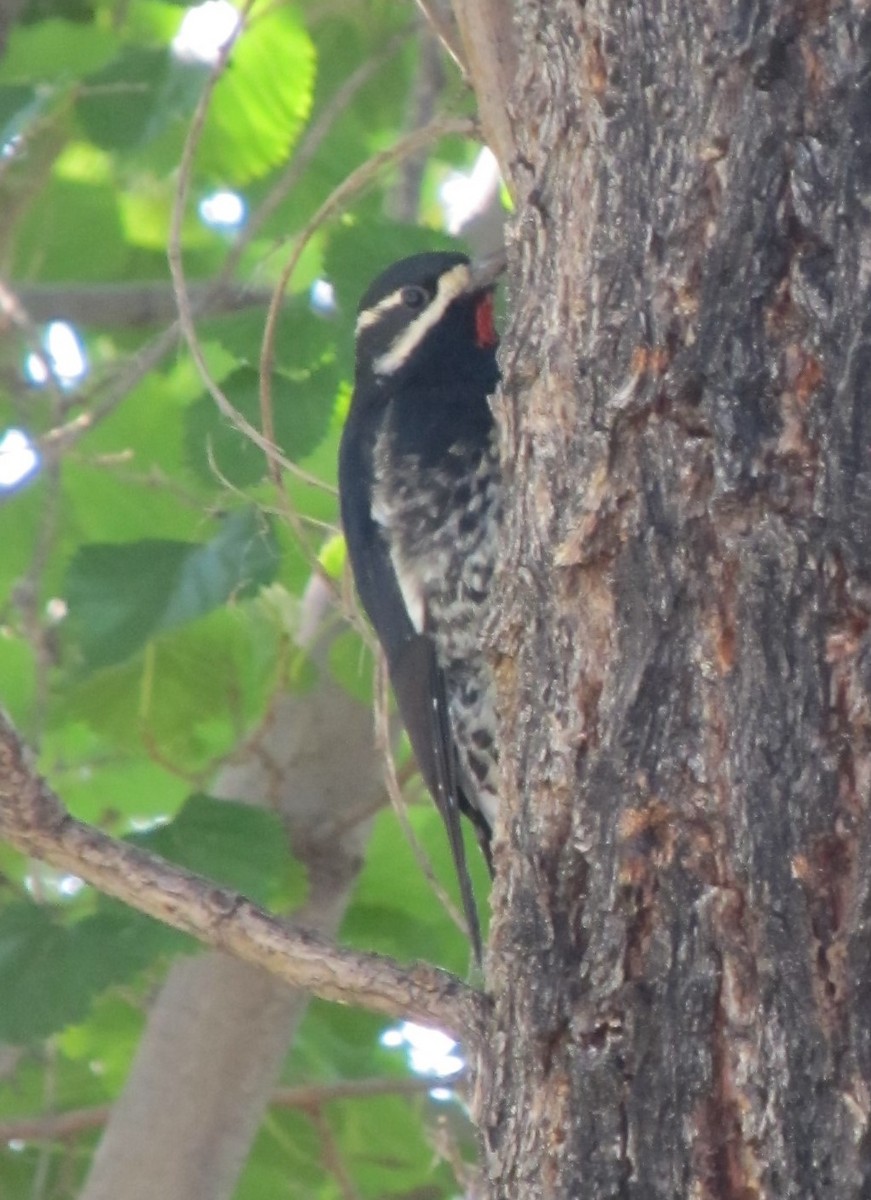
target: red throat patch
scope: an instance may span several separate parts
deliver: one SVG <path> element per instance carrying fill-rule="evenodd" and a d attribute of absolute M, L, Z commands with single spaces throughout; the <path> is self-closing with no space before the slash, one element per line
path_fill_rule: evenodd
<path fill-rule="evenodd" d="M 481 348 L 491 348 L 496 346 L 499 340 L 494 323 L 494 303 L 492 294 L 485 294 L 478 302 L 475 310 L 476 344 Z"/>

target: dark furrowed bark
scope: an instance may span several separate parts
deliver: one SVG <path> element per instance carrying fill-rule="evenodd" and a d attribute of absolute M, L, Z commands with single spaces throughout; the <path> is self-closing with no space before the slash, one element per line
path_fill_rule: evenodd
<path fill-rule="evenodd" d="M 497 1014 L 479 1105 L 495 1195 L 533 1197 L 861 1197 L 871 1188 L 868 910 L 871 904 L 867 807 L 871 785 L 871 410 L 865 392 L 871 346 L 869 195 L 871 190 L 871 25 L 854 6 L 814 4 L 564 3 L 518 5 L 516 276 L 500 412 L 515 488 L 506 541 L 505 598 L 493 638 L 503 706 L 507 821 L 498 845 L 490 978 Z"/>

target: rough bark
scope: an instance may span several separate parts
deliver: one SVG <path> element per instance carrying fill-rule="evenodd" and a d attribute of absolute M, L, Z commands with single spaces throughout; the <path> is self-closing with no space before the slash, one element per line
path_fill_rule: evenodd
<path fill-rule="evenodd" d="M 870 366 L 871 13 L 852 3 L 700 3 L 688 0 L 518 0 L 513 318 L 503 356 L 505 457 L 514 467 L 495 655 L 503 705 L 505 821 L 498 833 L 489 978 L 496 1016 L 477 1101 L 494 1197 L 843 1200 L 871 1196 L 871 1010 L 869 793 L 871 789 L 871 413 L 863 385 Z"/>

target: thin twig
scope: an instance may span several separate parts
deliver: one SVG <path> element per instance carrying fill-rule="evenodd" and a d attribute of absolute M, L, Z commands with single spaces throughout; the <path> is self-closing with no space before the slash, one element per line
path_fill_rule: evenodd
<path fill-rule="evenodd" d="M 430 28 L 449 56 L 453 59 L 464 79 L 468 82 L 469 75 L 459 31 L 449 0 L 416 0 L 417 5 Z"/>
<path fill-rule="evenodd" d="M 81 413 L 62 425 L 54 427 L 36 441 L 43 459 L 56 460 L 70 446 L 110 415 L 140 381 L 154 369 L 178 343 L 180 325 L 177 320 L 125 361 L 120 368 L 105 379 L 97 382 L 89 396 L 78 395 L 82 403 L 87 399 L 93 401 L 102 396 L 96 406 Z"/>
<path fill-rule="evenodd" d="M 266 321 L 260 363 L 261 385 L 261 411 L 271 411 L 271 395 L 269 381 L 274 363 L 274 346 L 278 317 L 286 288 L 311 237 L 328 220 L 347 205 L 348 201 L 371 183 L 383 169 L 447 135 L 473 136 L 477 129 L 476 123 L 468 118 L 439 118 L 399 139 L 389 148 L 373 156 L 349 174 L 332 192 L 294 240 L 293 248 L 276 284 Z"/>
<path fill-rule="evenodd" d="M 56 404 L 61 408 L 68 403 L 68 398 L 63 391 L 55 369 L 55 364 L 43 347 L 40 329 L 14 289 L 0 278 L 0 328 L 7 322 L 14 326 L 22 335 L 26 348 L 37 360 L 45 373 L 47 385 Z"/>
<path fill-rule="evenodd" d="M 321 1108 L 316 1108 L 309 1113 L 309 1118 L 314 1126 L 320 1140 L 321 1158 L 324 1167 L 337 1183 L 343 1200 L 360 1200 L 360 1195 L 349 1172 L 327 1117 Z"/>
<path fill-rule="evenodd" d="M 385 168 L 449 133 L 471 135 L 476 127 L 470 119 L 440 118 L 398 140 L 391 148 L 372 157 L 351 173 L 328 197 L 294 240 L 293 248 L 276 284 L 265 325 L 260 362 L 260 403 L 262 434 L 245 422 L 246 430 L 237 425 L 248 437 L 248 427 L 256 435 L 251 439 L 265 452 L 273 482 L 281 489 L 281 481 L 278 466 L 286 461 L 274 452 L 275 446 L 271 380 L 275 357 L 274 348 L 278 318 L 286 289 L 307 244 L 316 231 Z M 307 544 L 297 513 L 288 500 L 286 511 L 290 524 L 313 568 L 321 570 L 316 556 Z M 216 390 L 211 393 L 217 398 Z"/>
<path fill-rule="evenodd" d="M 193 114 L 183 146 L 171 217 L 167 257 L 176 297 L 180 328 L 200 377 L 223 415 L 267 453 L 276 448 L 267 445 L 261 434 L 234 407 L 214 379 L 206 363 L 196 328 L 183 262 L 182 231 L 194 161 L 205 123 L 212 94 L 226 66 L 235 43 L 244 31 L 245 23 L 255 0 L 248 0 L 239 15 L 239 22 L 233 34 L 222 47 L 208 77 Z"/>
<path fill-rule="evenodd" d="M 278 319 L 286 290 L 307 244 L 317 230 L 375 178 L 385 166 L 399 161 L 449 132 L 471 133 L 475 125 L 467 119 L 460 120 L 440 118 L 399 140 L 388 150 L 374 156 L 355 170 L 330 194 L 293 242 L 293 248 L 276 285 L 266 319 L 260 359 L 260 407 L 263 436 L 268 446 L 275 446 L 272 394 L 272 375 L 275 357 L 274 346 Z M 292 528 L 313 566 L 317 565 L 316 555 L 307 545 L 296 510 L 287 500 L 287 515 Z M 283 491 L 278 460 L 267 452 L 268 470 L 275 486 Z"/>

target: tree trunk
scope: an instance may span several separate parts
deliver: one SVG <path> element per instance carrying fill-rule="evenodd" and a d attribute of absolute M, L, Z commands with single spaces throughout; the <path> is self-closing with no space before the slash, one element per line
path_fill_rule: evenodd
<path fill-rule="evenodd" d="M 115 1104 L 79 1200 L 225 1200 L 232 1195 L 280 1073 L 288 1047 L 306 1011 L 310 996 L 253 966 L 214 951 L 175 963 L 154 1005 L 123 1095 Z M 281 696 L 258 734 L 219 775 L 210 793 L 276 808 L 286 820 L 296 856 L 306 867 L 309 885 L 307 901 L 292 917 L 300 927 L 335 936 L 351 896 L 369 832 L 369 820 L 346 820 L 355 807 L 362 811 L 382 794 L 382 759 L 373 742 L 371 713 L 351 697 L 324 671 L 316 686 L 304 694 Z M 304 599 L 300 643 L 308 645 L 314 662 L 324 663 L 330 640 L 320 632 L 333 607 L 327 588 L 314 577 Z M 346 748 L 343 756 L 333 752 L 339 742 Z"/>
<path fill-rule="evenodd" d="M 503 709 L 505 820 L 498 836 L 489 980 L 496 1011 L 477 1099 L 494 1197 L 782 1199 L 871 1197 L 871 1013 L 869 793 L 871 789 L 871 410 L 863 389 L 871 364 L 871 15 L 861 4 L 771 0 L 757 4 L 649 0 L 518 0 L 513 314 L 503 360 L 505 387 L 498 409 L 513 474 L 501 608 L 493 637 Z"/>

